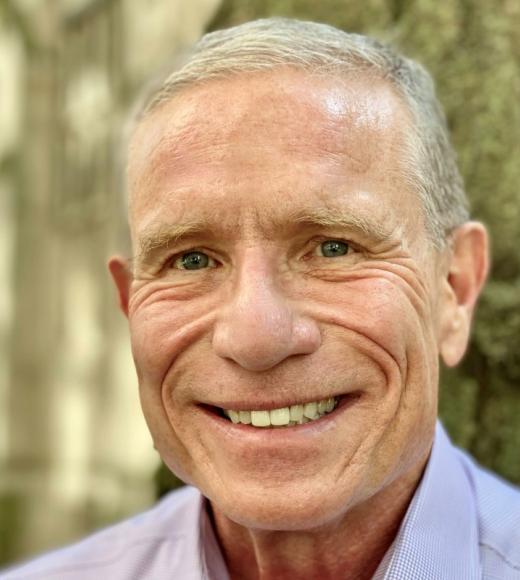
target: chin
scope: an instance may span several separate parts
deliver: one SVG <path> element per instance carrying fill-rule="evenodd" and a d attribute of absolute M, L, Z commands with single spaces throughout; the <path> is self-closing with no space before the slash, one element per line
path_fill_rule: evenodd
<path fill-rule="evenodd" d="M 352 503 L 352 497 L 348 494 L 331 493 L 331 488 L 321 489 L 306 488 L 301 485 L 256 489 L 237 489 L 231 485 L 227 494 L 211 493 L 205 494 L 211 502 L 214 509 L 234 522 L 248 528 L 276 531 L 299 531 L 310 530 L 327 524 L 342 517 Z"/>

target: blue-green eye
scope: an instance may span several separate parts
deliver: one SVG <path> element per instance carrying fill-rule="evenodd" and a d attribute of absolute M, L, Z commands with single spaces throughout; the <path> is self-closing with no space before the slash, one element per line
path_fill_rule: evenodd
<path fill-rule="evenodd" d="M 320 244 L 319 248 L 319 252 L 321 256 L 326 257 L 336 257 L 343 256 L 347 254 L 349 250 L 349 245 L 345 242 L 337 240 L 328 240 Z"/>
<path fill-rule="evenodd" d="M 174 263 L 174 267 L 178 269 L 189 270 L 197 270 L 202 269 L 213 266 L 213 261 L 208 255 L 203 252 L 197 251 L 192 251 L 184 254 L 177 258 Z"/>

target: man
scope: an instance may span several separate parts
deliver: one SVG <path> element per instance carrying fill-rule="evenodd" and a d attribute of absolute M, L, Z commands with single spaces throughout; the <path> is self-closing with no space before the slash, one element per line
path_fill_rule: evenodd
<path fill-rule="evenodd" d="M 473 310 L 487 273 L 487 236 L 483 225 L 469 220 L 461 180 L 429 76 L 421 67 L 372 40 L 318 24 L 276 19 L 255 22 L 203 37 L 182 69 L 173 73 L 147 103 L 131 135 L 128 157 L 129 219 L 134 259 L 112 258 L 109 266 L 129 323 L 143 409 L 157 449 L 170 469 L 192 486 L 171 495 L 147 513 L 3 576 L 10 579 L 31 578 L 395 579 L 520 579 L 520 493 L 476 466 L 470 458 L 453 448 L 436 419 L 439 359 L 451 367 L 459 362 L 466 349 Z"/>

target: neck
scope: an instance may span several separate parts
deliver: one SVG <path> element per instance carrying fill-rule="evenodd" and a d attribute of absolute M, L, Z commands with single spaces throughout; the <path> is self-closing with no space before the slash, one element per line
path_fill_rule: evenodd
<path fill-rule="evenodd" d="M 293 580 L 313 578 L 327 579 L 340 578 L 347 580 L 370 580 L 395 538 L 422 474 L 424 463 L 411 473 L 387 486 L 361 505 L 356 506 L 336 520 L 318 528 L 301 531 L 277 531 L 246 528 L 229 519 L 214 506 L 212 506 L 214 525 L 231 579 L 260 580 L 275 578 L 279 580 L 289 579 Z"/>

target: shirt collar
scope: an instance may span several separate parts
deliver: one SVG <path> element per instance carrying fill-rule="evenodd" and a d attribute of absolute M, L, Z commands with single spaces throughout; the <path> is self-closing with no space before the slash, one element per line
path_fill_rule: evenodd
<path fill-rule="evenodd" d="M 436 580 L 440 578 L 457 578 L 457 580 L 473 580 L 481 577 L 481 570 L 478 546 L 478 524 L 474 493 L 469 480 L 442 425 L 438 421 L 434 442 L 428 463 L 421 482 L 412 500 L 394 543 L 383 560 L 373 580 Z"/>

